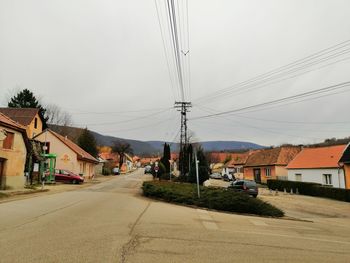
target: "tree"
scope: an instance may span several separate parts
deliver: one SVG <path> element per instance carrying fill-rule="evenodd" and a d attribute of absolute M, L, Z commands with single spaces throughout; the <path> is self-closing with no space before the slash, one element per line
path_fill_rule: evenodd
<path fill-rule="evenodd" d="M 115 141 L 113 144 L 112 148 L 112 152 L 117 153 L 119 156 L 119 167 L 121 168 L 124 161 L 125 154 L 132 154 L 133 152 L 133 151 L 130 144 L 126 142 L 120 141 Z"/>
<path fill-rule="evenodd" d="M 61 110 L 61 109 L 58 105 L 54 104 L 48 104 L 46 107 L 46 115 L 48 119 L 47 123 L 51 124 L 63 126 L 70 126 L 73 124 L 72 117 L 68 112 Z"/>
<path fill-rule="evenodd" d="M 209 165 L 202 147 L 198 147 L 200 148 L 197 148 L 197 159 L 199 162 L 198 166 L 199 182 L 201 184 L 203 184 L 203 182 L 209 179 Z M 191 167 L 188 178 L 188 182 L 192 183 L 196 183 L 196 166 L 194 158 L 191 164 Z"/>
<path fill-rule="evenodd" d="M 86 128 L 82 131 L 82 132 L 78 138 L 78 145 L 87 152 L 91 154 L 92 156 L 97 157 L 98 153 L 97 147 L 96 144 L 96 140 L 95 138 L 90 131 Z"/>
<path fill-rule="evenodd" d="M 30 90 L 26 89 L 23 90 L 17 93 L 17 95 L 13 96 L 8 103 L 8 107 L 15 108 L 38 108 L 39 110 L 39 114 L 43 117 L 44 123 L 44 127 L 46 127 L 46 123 L 48 119 L 46 116 L 46 109 L 41 106 L 41 105 L 34 95 Z"/>
<path fill-rule="evenodd" d="M 165 168 L 166 173 L 170 174 L 170 160 L 171 158 L 170 145 L 166 143 L 164 145 L 163 152 L 163 156 L 160 161 L 164 166 Z"/>

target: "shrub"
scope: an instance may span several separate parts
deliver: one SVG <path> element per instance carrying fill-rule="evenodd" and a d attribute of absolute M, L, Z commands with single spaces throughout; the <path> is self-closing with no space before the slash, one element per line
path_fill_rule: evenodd
<path fill-rule="evenodd" d="M 269 189 L 276 190 L 284 191 L 285 188 L 289 193 L 291 189 L 296 192 L 297 188 L 299 193 L 305 195 L 323 197 L 343 201 L 350 202 L 350 190 L 343 189 L 324 186 L 320 184 L 314 183 L 300 182 L 270 179 L 266 181 Z"/>
<path fill-rule="evenodd" d="M 145 196 L 160 199 L 168 202 L 179 203 L 190 205 L 225 211 L 241 213 L 254 214 L 268 216 L 279 217 L 284 215 L 283 211 L 259 199 L 253 198 L 243 193 L 239 193 L 224 189 L 212 189 L 200 186 L 201 199 L 197 197 L 197 188 L 196 184 L 153 181 L 150 182 L 144 182 L 142 188 Z"/>

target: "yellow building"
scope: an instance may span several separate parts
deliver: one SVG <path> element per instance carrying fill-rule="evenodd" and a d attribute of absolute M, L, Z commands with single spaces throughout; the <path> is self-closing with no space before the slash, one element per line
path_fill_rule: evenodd
<path fill-rule="evenodd" d="M 0 112 L 17 122 L 25 127 L 27 133 L 27 137 L 30 139 L 34 137 L 38 134 L 42 132 L 44 128 L 46 128 L 44 124 L 44 120 L 41 114 L 40 113 L 38 108 L 0 108 Z"/>
<path fill-rule="evenodd" d="M 0 189 L 11 189 L 20 188 L 24 187 L 25 182 L 24 169 L 25 171 L 26 158 L 28 146 L 28 142 L 26 134 L 26 128 L 8 117 L 0 112 Z"/>
<path fill-rule="evenodd" d="M 76 174 L 82 174 L 86 178 L 92 178 L 95 170 L 95 166 L 99 163 L 98 160 L 85 151 L 69 139 L 47 128 L 46 130 L 34 137 L 34 139 L 45 143 L 47 147 L 46 153 L 53 153 L 57 155 L 56 164 L 56 169 L 61 169 L 68 170 Z"/>

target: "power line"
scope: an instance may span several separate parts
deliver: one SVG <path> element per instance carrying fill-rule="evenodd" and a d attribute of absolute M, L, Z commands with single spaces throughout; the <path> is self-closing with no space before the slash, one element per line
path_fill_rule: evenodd
<path fill-rule="evenodd" d="M 214 93 L 203 96 L 194 101 L 200 102 L 199 101 L 213 100 L 214 98 L 218 98 L 222 96 L 226 96 L 231 93 L 237 90 L 240 90 L 246 87 L 252 87 L 272 80 L 276 78 L 282 77 L 289 74 L 326 61 L 348 53 L 350 49 L 340 50 L 346 48 L 350 44 L 350 40 L 348 40 L 338 44 L 315 53 L 304 58 L 293 62 L 286 65 L 273 70 L 267 72 L 258 76 L 236 84 L 225 89 L 218 91 Z M 313 61 L 317 58 L 333 52 L 337 51 L 342 50 L 337 53 L 332 54 L 327 57 L 320 58 L 319 60 Z M 300 65 L 302 67 L 295 67 Z M 307 64 L 308 61 L 312 61 Z"/>
<path fill-rule="evenodd" d="M 192 118 L 189 120 L 193 120 L 211 117 L 215 116 L 226 115 L 226 114 L 238 112 L 251 109 L 258 108 L 265 106 L 276 104 L 287 101 L 291 100 L 300 99 L 298 98 L 308 97 L 313 95 L 327 92 L 339 89 L 350 86 L 350 81 L 346 82 L 330 86 L 323 88 L 310 91 L 291 96 L 286 97 L 279 99 L 266 102 L 254 105 L 244 107 L 232 110 L 221 112 L 214 114 L 205 115 Z"/>

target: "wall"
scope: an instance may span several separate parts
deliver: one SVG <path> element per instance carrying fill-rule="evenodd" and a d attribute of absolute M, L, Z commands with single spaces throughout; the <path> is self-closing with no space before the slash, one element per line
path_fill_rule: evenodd
<path fill-rule="evenodd" d="M 50 146 L 49 153 L 53 153 L 57 155 L 56 162 L 56 168 L 61 169 L 63 169 L 71 171 L 74 173 L 79 174 L 79 166 L 76 153 L 67 146 L 51 133 L 49 132 L 44 132 L 34 139 L 41 141 L 41 142 L 45 142 L 45 133 L 46 135 L 46 141 L 50 143 Z"/>
<path fill-rule="evenodd" d="M 13 145 L 12 149 L 3 149 L 3 141 L 0 141 L 0 158 L 8 159 L 4 161 L 2 181 L 0 185 L 3 188 L 7 187 L 11 189 L 22 188 L 24 187 L 25 181 L 24 171 L 25 169 L 26 156 L 27 152 L 23 137 L 21 133 L 17 131 L 7 128 L 0 126 L 0 129 L 3 128 L 8 131 L 14 133 L 14 138 Z"/>
<path fill-rule="evenodd" d="M 27 135 L 30 139 L 34 137 L 33 134 L 34 133 L 36 135 L 41 133 L 43 129 L 43 124 L 41 120 L 41 119 L 37 113 L 35 117 L 32 121 L 27 127 Z M 37 118 L 37 128 L 33 128 L 35 127 L 35 118 Z"/>
<path fill-rule="evenodd" d="M 336 168 L 330 169 L 289 169 L 288 172 L 288 180 L 293 181 L 295 181 L 295 174 L 301 174 L 301 181 L 304 182 L 312 182 L 316 183 L 323 184 L 323 174 L 332 174 L 332 183 L 333 187 L 341 188 L 345 188 L 344 179 L 344 173 L 343 169 L 339 169 L 340 173 L 338 177 L 338 169 Z"/>
<path fill-rule="evenodd" d="M 345 164 L 344 167 L 346 178 L 346 189 L 350 189 L 350 164 Z"/>
<path fill-rule="evenodd" d="M 274 166 L 258 166 L 256 167 L 244 167 L 244 179 L 250 180 L 254 180 L 254 169 L 260 169 L 261 182 L 264 183 L 268 182 L 267 181 L 267 179 L 276 179 L 276 167 Z M 266 168 L 270 168 L 270 176 L 266 176 Z"/>

